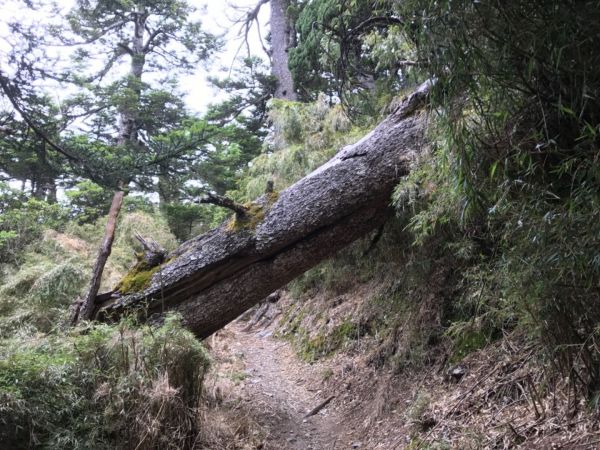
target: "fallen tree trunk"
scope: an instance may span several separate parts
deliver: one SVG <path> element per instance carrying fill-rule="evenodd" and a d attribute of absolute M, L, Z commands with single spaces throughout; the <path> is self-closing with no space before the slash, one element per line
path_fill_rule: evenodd
<path fill-rule="evenodd" d="M 187 327 L 200 337 L 207 337 L 273 292 L 321 261 L 381 225 L 389 215 L 390 196 L 399 179 L 409 173 L 411 164 L 424 146 L 423 136 L 425 115 L 420 112 L 426 100 L 430 83 L 425 83 L 403 101 L 397 109 L 375 129 L 356 144 L 345 147 L 330 161 L 279 194 L 267 193 L 248 208 L 243 217 L 237 215 L 216 229 L 188 241 L 168 256 L 165 264 L 139 276 L 148 278 L 148 282 L 140 292 L 112 292 L 97 296 L 94 317 L 101 321 L 111 321 L 136 308 L 144 318 L 153 318 L 169 311 L 180 312 Z"/>

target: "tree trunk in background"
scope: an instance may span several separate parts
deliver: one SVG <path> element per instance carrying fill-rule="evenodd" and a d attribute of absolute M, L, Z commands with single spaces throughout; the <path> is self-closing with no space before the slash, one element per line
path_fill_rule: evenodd
<path fill-rule="evenodd" d="M 288 66 L 288 49 L 294 46 L 295 38 L 295 33 L 293 25 L 285 12 L 289 6 L 289 0 L 271 0 L 270 5 L 271 9 L 270 22 L 272 57 L 272 72 L 278 81 L 275 97 L 289 100 L 296 101 L 297 97 L 294 88 L 293 78 Z"/>
<path fill-rule="evenodd" d="M 117 191 L 114 196 L 111 207 L 109 211 L 105 234 L 95 265 L 91 282 L 87 293 L 79 309 L 75 314 L 72 322 L 77 322 L 81 320 L 87 320 L 93 317 L 96 309 L 96 305 L 95 300 L 99 289 L 104 268 L 111 251 L 115 233 L 117 220 L 122 204 L 124 196 L 124 191 Z"/>
<path fill-rule="evenodd" d="M 169 171 L 169 166 L 161 164 L 159 167 L 159 172 L 157 185 L 157 189 L 159 197 L 159 206 L 162 210 L 168 205 L 179 200 L 179 185 L 173 181 L 172 177 Z"/>
<path fill-rule="evenodd" d="M 46 201 L 50 203 L 56 203 L 56 183 L 54 179 L 54 171 L 48 160 L 48 155 L 46 145 L 46 143 L 42 141 L 35 147 L 35 151 L 37 159 L 33 166 L 34 170 L 31 181 L 32 191 L 32 195 L 37 199 Z"/>
<path fill-rule="evenodd" d="M 181 313 L 186 326 L 201 338 L 207 337 L 276 290 L 339 250 L 381 225 L 389 215 L 390 196 L 401 177 L 409 173 L 411 165 L 424 147 L 425 114 L 418 111 L 425 103 L 431 83 L 425 83 L 403 101 L 399 108 L 369 134 L 355 144 L 343 148 L 333 159 L 278 195 L 266 194 L 257 201 L 247 222 L 225 223 L 218 228 L 185 243 L 167 257 L 167 263 L 154 271 L 147 288 L 140 292 L 126 295 L 116 292 L 102 294 L 95 300 L 98 307 L 96 320 L 113 321 L 129 311 L 138 311 L 141 319 L 158 317 L 168 310 Z"/>
<path fill-rule="evenodd" d="M 135 15 L 134 26 L 131 49 L 131 60 L 127 87 L 135 98 L 125 101 L 119 110 L 119 129 L 117 141 L 118 145 L 127 145 L 138 146 L 138 140 L 139 107 L 142 87 L 142 77 L 144 70 L 147 49 L 146 51 L 144 47 L 144 41 L 145 25 L 149 15 L 143 10 L 139 10 Z"/>

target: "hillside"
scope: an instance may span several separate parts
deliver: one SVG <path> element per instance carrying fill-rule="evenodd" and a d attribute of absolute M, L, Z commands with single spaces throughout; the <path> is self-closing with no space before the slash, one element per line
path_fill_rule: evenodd
<path fill-rule="evenodd" d="M 0 21 L 0 449 L 235 450 L 595 449 L 600 447 L 600 23 L 599 1 L 262 0 L 229 2 L 219 14 L 187 0 L 75 0 L 68 2 L 7 0 Z M 228 30 L 214 31 L 227 15 Z M 189 97 L 201 88 L 203 99 Z"/>

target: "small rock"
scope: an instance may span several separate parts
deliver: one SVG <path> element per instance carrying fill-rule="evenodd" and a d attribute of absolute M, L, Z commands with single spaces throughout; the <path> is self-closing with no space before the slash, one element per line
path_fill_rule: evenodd
<path fill-rule="evenodd" d="M 354 449 L 360 448 L 362 445 L 362 443 L 357 441 L 358 442 L 354 442 L 351 444 L 351 448 Z"/>
<path fill-rule="evenodd" d="M 448 372 L 448 378 L 452 379 L 455 381 L 459 381 L 467 372 L 467 367 L 463 365 L 459 364 L 459 365 L 452 367 Z"/>

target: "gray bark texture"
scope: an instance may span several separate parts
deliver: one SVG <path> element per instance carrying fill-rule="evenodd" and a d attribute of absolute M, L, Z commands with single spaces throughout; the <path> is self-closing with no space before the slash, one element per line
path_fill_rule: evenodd
<path fill-rule="evenodd" d="M 251 227 L 232 227 L 230 223 L 188 241 L 167 256 L 167 262 L 154 274 L 148 287 L 141 292 L 125 295 L 115 292 L 98 295 L 94 317 L 101 321 L 114 321 L 128 311 L 137 311 L 140 317 L 153 320 L 169 310 L 181 313 L 185 325 L 201 338 L 209 336 L 263 299 L 324 259 L 380 226 L 390 214 L 389 204 L 392 191 L 400 179 L 409 173 L 411 165 L 425 146 L 424 135 L 426 116 L 423 110 L 431 83 L 425 83 L 403 100 L 398 108 L 370 133 L 355 144 L 344 147 L 330 161 L 279 194 L 275 201 L 274 194 L 266 194 L 255 203 L 264 206 L 264 216 Z"/>
<path fill-rule="evenodd" d="M 296 101 L 297 97 L 294 88 L 293 78 L 288 66 L 288 49 L 294 46 L 295 34 L 293 25 L 285 12 L 289 6 L 289 0 L 270 0 L 271 11 L 270 18 L 270 24 L 272 55 L 272 73 L 278 79 L 278 84 L 275 93 L 275 97 L 278 98 Z"/>

